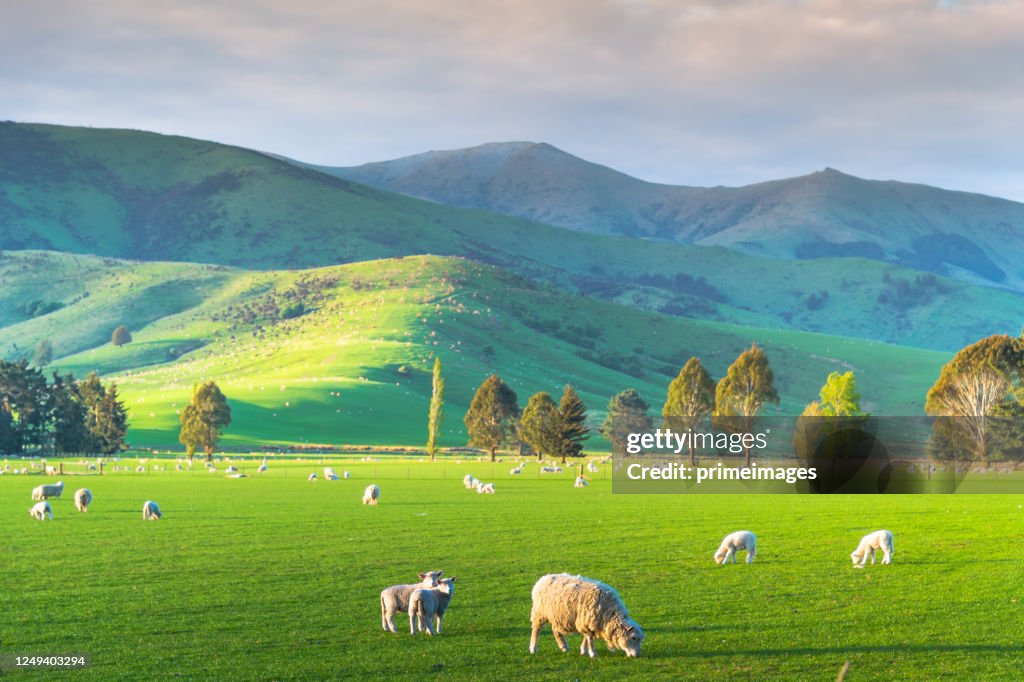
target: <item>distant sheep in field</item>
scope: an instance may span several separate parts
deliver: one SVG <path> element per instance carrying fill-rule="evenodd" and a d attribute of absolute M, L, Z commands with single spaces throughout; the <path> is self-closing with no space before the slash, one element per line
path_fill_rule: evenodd
<path fill-rule="evenodd" d="M 484 484 L 482 482 L 476 490 L 478 494 L 495 494 L 495 487 L 493 482 Z"/>
<path fill-rule="evenodd" d="M 463 478 L 464 486 L 467 490 L 471 490 L 476 488 L 477 479 L 471 474 L 468 474 Z"/>
<path fill-rule="evenodd" d="M 429 635 L 441 634 L 443 618 L 453 596 L 456 577 L 440 579 L 437 586 L 433 588 L 421 588 L 411 592 L 408 609 L 410 621 L 410 631 L 413 636 L 418 631 L 426 631 Z"/>
<path fill-rule="evenodd" d="M 141 465 L 139 465 L 138 467 L 137 465 L 136 472 L 138 473 L 142 473 L 146 471 L 145 466 Z"/>
<path fill-rule="evenodd" d="M 866 564 L 869 554 L 873 565 L 875 562 L 875 552 L 880 549 L 883 553 L 881 564 L 890 564 L 895 551 L 893 534 L 887 530 L 879 530 L 864 536 L 855 551 L 851 553 L 851 559 L 855 568 L 863 568 Z"/>
<path fill-rule="evenodd" d="M 264 460 L 258 468 L 257 471 L 260 474 L 266 473 L 268 469 L 268 465 Z"/>
<path fill-rule="evenodd" d="M 577 476 L 574 483 L 574 487 L 579 488 L 583 488 L 589 485 L 587 480 L 582 476 Z"/>
<path fill-rule="evenodd" d="M 746 550 L 746 563 L 752 563 L 756 556 L 756 537 L 751 531 L 737 531 L 725 537 L 722 542 L 714 557 L 716 564 L 723 565 L 730 562 L 736 564 L 736 552 L 742 550 Z"/>
<path fill-rule="evenodd" d="M 569 651 L 564 634 L 579 633 L 583 635 L 580 653 L 596 658 L 594 638 L 603 640 L 611 651 L 622 649 L 628 657 L 640 656 L 644 632 L 632 618 L 615 590 L 606 584 L 584 577 L 565 574 L 549 574 L 541 577 L 533 587 L 531 617 L 532 630 L 529 651 L 536 654 L 539 630 L 549 622 L 556 642 L 563 652 Z"/>
<path fill-rule="evenodd" d="M 309 481 L 316 481 L 317 479 L 317 474 L 314 472 L 309 475 L 308 478 Z"/>
<path fill-rule="evenodd" d="M 596 473 L 600 470 L 594 461 L 588 461 L 586 467 L 587 465 L 587 471 L 591 473 Z"/>
<path fill-rule="evenodd" d="M 325 479 L 330 480 L 339 480 L 338 476 L 332 467 L 326 467 L 324 470 L 324 475 Z"/>
<path fill-rule="evenodd" d="M 409 608 L 409 600 L 414 591 L 421 588 L 435 588 L 444 571 L 438 570 L 418 574 L 422 582 L 415 584 L 394 585 L 383 590 L 380 595 L 382 627 L 385 631 L 397 633 L 397 629 L 393 622 L 394 614 L 398 612 L 407 612 Z"/>
<path fill-rule="evenodd" d="M 342 478 L 345 479 L 349 479 L 350 477 L 350 472 L 348 471 L 344 471 L 342 475 Z"/>
<path fill-rule="evenodd" d="M 162 518 L 162 514 L 157 503 L 151 500 L 148 500 L 143 504 L 142 515 L 143 520 L 158 520 Z"/>
<path fill-rule="evenodd" d="M 364 491 L 362 502 L 363 505 L 377 505 L 380 495 L 380 487 L 376 484 L 370 484 Z"/>
<path fill-rule="evenodd" d="M 238 468 L 233 465 L 226 467 L 225 472 L 227 474 L 231 474 L 238 473 Z"/>
<path fill-rule="evenodd" d="M 74 500 L 76 508 L 79 512 L 87 512 L 89 506 L 93 500 L 93 496 L 90 490 L 85 488 L 83 488 L 76 491 L 74 495 Z"/>
<path fill-rule="evenodd" d="M 40 521 L 44 521 L 47 515 L 51 521 L 53 518 L 52 509 L 47 501 L 42 501 L 37 503 L 29 509 L 29 515 Z"/>
<path fill-rule="evenodd" d="M 61 480 L 54 484 L 46 484 L 35 487 L 32 492 L 32 501 L 40 501 L 52 498 L 60 498 L 64 488 L 64 484 Z"/>
<path fill-rule="evenodd" d="M 510 474 L 513 475 L 518 475 L 522 473 L 522 469 L 520 465 L 510 470 Z"/>
<path fill-rule="evenodd" d="M 557 466 L 543 466 L 539 472 L 543 474 L 554 473 L 562 473 L 562 469 Z"/>
<path fill-rule="evenodd" d="M 183 467 L 182 464 L 177 464 L 176 466 L 176 470 L 179 471 L 183 471 Z"/>

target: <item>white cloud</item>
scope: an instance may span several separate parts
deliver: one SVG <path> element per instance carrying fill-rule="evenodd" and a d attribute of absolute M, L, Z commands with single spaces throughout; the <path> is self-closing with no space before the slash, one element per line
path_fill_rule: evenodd
<path fill-rule="evenodd" d="M 753 0 L 690 2 L 671 0 L 521 0 L 517 2 L 417 0 L 134 2 L 83 3 L 68 1 L 11 6 L 0 29 L 0 85 L 6 94 L 3 118 L 158 129 L 276 151 L 315 162 L 343 164 L 504 139 L 541 139 L 644 178 L 690 184 L 734 184 L 803 173 L 828 165 L 871 177 L 894 177 L 1024 198 L 1024 189 L 1015 190 L 1024 139 L 1017 131 L 1024 116 L 1024 6 L 1016 2 L 927 2 L 923 0 Z"/>

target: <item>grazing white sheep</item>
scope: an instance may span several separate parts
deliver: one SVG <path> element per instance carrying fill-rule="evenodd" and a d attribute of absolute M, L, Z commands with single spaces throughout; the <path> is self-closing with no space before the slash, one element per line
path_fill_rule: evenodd
<path fill-rule="evenodd" d="M 468 490 L 475 489 L 478 482 L 472 474 L 467 474 L 464 478 L 464 487 Z"/>
<path fill-rule="evenodd" d="M 264 473 L 268 470 L 268 466 L 265 460 L 264 462 L 260 463 L 262 464 L 258 467 L 257 472 L 260 474 Z"/>
<path fill-rule="evenodd" d="M 579 488 L 583 488 L 589 485 L 587 480 L 582 476 L 577 476 L 575 480 L 574 487 Z"/>
<path fill-rule="evenodd" d="M 510 474 L 513 475 L 518 475 L 522 473 L 522 469 L 520 465 L 510 470 Z"/>
<path fill-rule="evenodd" d="M 715 564 L 736 563 L 736 552 L 742 550 L 747 552 L 746 559 L 746 563 L 752 563 L 756 556 L 756 537 L 751 531 L 737 531 L 725 537 L 714 556 Z"/>
<path fill-rule="evenodd" d="M 345 479 L 349 479 L 350 477 L 350 472 L 348 471 L 344 471 L 342 475 L 342 478 Z"/>
<path fill-rule="evenodd" d="M 622 649 L 628 657 L 639 657 L 644 634 L 639 625 L 631 619 L 626 608 L 615 590 L 606 584 L 588 578 L 563 574 L 543 575 L 533 587 L 531 616 L 532 630 L 529 652 L 536 653 L 538 634 L 543 625 L 550 623 L 556 643 L 563 652 L 569 651 L 564 636 L 569 633 L 581 633 L 583 637 L 580 652 L 595 658 L 594 638 L 603 640 L 611 651 Z"/>
<path fill-rule="evenodd" d="M 875 551 L 879 549 L 884 553 L 880 564 L 890 564 L 894 553 L 894 536 L 889 530 L 878 530 L 863 537 L 855 551 L 851 553 L 851 559 L 855 568 L 863 568 L 867 561 L 869 554 L 873 565 L 875 562 Z"/>
<path fill-rule="evenodd" d="M 382 627 L 385 631 L 397 633 L 397 628 L 393 623 L 394 614 L 398 612 L 407 612 L 409 608 L 409 600 L 414 591 L 421 588 L 431 588 L 436 587 L 440 578 L 443 574 L 443 570 L 419 573 L 420 583 L 396 585 L 386 588 L 381 592 L 380 597 L 382 620 Z"/>
<path fill-rule="evenodd" d="M 228 474 L 233 474 L 238 473 L 239 470 L 233 465 L 231 465 L 225 469 L 225 473 Z"/>
<path fill-rule="evenodd" d="M 477 488 L 477 494 L 495 494 L 495 489 L 493 481 L 492 483 L 480 484 Z"/>
<path fill-rule="evenodd" d="M 138 467 L 137 465 L 136 471 L 137 473 L 141 473 L 145 472 L 145 466 L 141 465 L 139 465 Z"/>
<path fill-rule="evenodd" d="M 332 467 L 326 467 L 324 470 L 324 475 L 325 479 L 330 480 L 339 480 L 338 476 Z"/>
<path fill-rule="evenodd" d="M 316 481 L 317 479 L 317 474 L 314 472 L 309 475 L 308 478 L 309 481 Z"/>
<path fill-rule="evenodd" d="M 421 631 L 425 630 L 429 635 L 441 634 L 443 617 L 450 603 L 454 590 L 455 576 L 439 580 L 437 586 L 433 588 L 422 588 L 414 590 L 410 595 L 408 608 L 411 634 L 415 635 L 417 630 Z"/>
<path fill-rule="evenodd" d="M 147 499 L 143 506 L 142 512 L 144 520 L 158 520 L 162 518 L 162 514 L 156 502 Z"/>
<path fill-rule="evenodd" d="M 362 502 L 363 505 L 377 505 L 380 495 L 380 487 L 376 484 L 370 484 L 364 491 Z"/>
<path fill-rule="evenodd" d="M 32 492 L 32 501 L 40 501 L 52 498 L 60 498 L 64 488 L 64 484 L 61 480 L 54 484 L 46 484 L 35 487 Z"/>
<path fill-rule="evenodd" d="M 595 462 L 591 460 L 587 462 L 587 468 L 588 472 L 593 473 L 598 473 L 599 469 Z"/>
<path fill-rule="evenodd" d="M 89 506 L 93 500 L 93 496 L 90 490 L 85 488 L 77 490 L 74 495 L 74 500 L 76 508 L 79 512 L 87 512 Z"/>
<path fill-rule="evenodd" d="M 53 518 L 52 509 L 47 501 L 40 501 L 30 508 L 29 513 L 32 517 L 42 522 L 48 516 L 51 521 Z"/>

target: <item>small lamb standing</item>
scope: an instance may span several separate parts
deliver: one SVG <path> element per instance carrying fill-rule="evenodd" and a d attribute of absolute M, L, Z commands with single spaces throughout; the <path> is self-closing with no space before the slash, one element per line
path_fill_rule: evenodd
<path fill-rule="evenodd" d="M 574 487 L 579 488 L 583 488 L 588 486 L 587 480 L 582 476 L 577 476 L 575 480 Z"/>
<path fill-rule="evenodd" d="M 162 514 L 157 504 L 153 500 L 148 500 L 143 504 L 142 517 L 145 520 L 158 520 L 162 518 Z"/>
<path fill-rule="evenodd" d="M 477 481 L 472 474 L 467 474 L 464 478 L 464 487 L 468 490 L 475 489 Z"/>
<path fill-rule="evenodd" d="M 349 479 L 350 477 L 350 472 L 348 471 L 344 471 L 342 475 L 342 478 L 345 479 Z"/>
<path fill-rule="evenodd" d="M 46 484 L 35 487 L 32 492 L 32 501 L 40 501 L 52 498 L 60 498 L 64 488 L 64 484 L 61 480 L 54 484 Z"/>
<path fill-rule="evenodd" d="M 722 542 L 714 557 L 716 564 L 723 565 L 730 562 L 736 564 L 736 552 L 743 550 L 747 551 L 746 563 L 752 563 L 756 556 L 756 537 L 751 531 L 737 531 L 725 537 Z"/>
<path fill-rule="evenodd" d="M 53 518 L 52 509 L 47 501 L 40 501 L 30 508 L 29 513 L 32 517 L 40 521 L 44 521 L 47 515 L 51 521 Z"/>
<path fill-rule="evenodd" d="M 422 582 L 415 584 L 408 584 L 396 585 L 386 588 L 381 592 L 380 597 L 382 620 L 382 627 L 385 631 L 397 633 L 397 628 L 394 624 L 393 620 L 395 612 L 407 612 L 409 608 L 409 600 L 414 591 L 421 588 L 432 588 L 437 586 L 438 580 L 443 575 L 443 570 L 438 570 L 418 574 Z"/>
<path fill-rule="evenodd" d="M 855 568 L 864 568 L 869 554 L 871 559 L 871 564 L 875 564 L 875 551 L 879 549 L 884 553 L 880 564 L 890 564 L 894 553 L 894 536 L 889 530 L 878 530 L 863 537 L 855 551 L 850 554 Z"/>
<path fill-rule="evenodd" d="M 317 474 L 314 472 L 309 475 L 308 478 L 309 481 L 316 481 L 317 479 Z"/>
<path fill-rule="evenodd" d="M 439 580 L 437 587 L 431 588 L 423 588 L 417 589 L 411 593 L 409 603 L 410 633 L 415 636 L 417 630 L 421 631 L 425 630 L 430 635 L 441 634 L 443 617 L 450 603 L 454 590 L 455 576 Z M 433 623 L 436 619 L 436 629 Z"/>
<path fill-rule="evenodd" d="M 87 512 L 93 498 L 91 491 L 89 489 L 83 488 L 76 491 L 74 495 L 74 500 L 76 508 L 79 512 Z"/>
<path fill-rule="evenodd" d="M 580 652 L 593 658 L 597 655 L 593 644 L 595 638 L 603 640 L 611 651 L 622 649 L 628 657 L 640 656 L 642 642 L 645 636 L 640 626 L 631 619 L 627 610 L 614 588 L 592 579 L 562 573 L 542 576 L 533 587 L 531 616 L 532 630 L 529 652 L 536 653 L 538 633 L 545 623 L 550 623 L 556 643 L 563 652 L 569 651 L 564 634 L 578 632 L 584 636 Z"/>
<path fill-rule="evenodd" d="M 363 505 L 377 505 L 380 495 L 380 487 L 376 484 L 370 484 L 364 491 L 362 502 Z"/>

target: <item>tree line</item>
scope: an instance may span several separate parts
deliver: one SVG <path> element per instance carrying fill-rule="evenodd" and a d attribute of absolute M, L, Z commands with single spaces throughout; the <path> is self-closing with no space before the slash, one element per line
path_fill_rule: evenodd
<path fill-rule="evenodd" d="M 83 380 L 76 380 L 73 375 L 53 372 L 49 380 L 43 372 L 23 359 L 15 362 L 0 360 L 0 453 L 19 454 L 29 451 L 58 454 L 89 453 L 113 454 L 126 448 L 127 415 L 115 383 L 105 385 L 93 371 Z"/>

